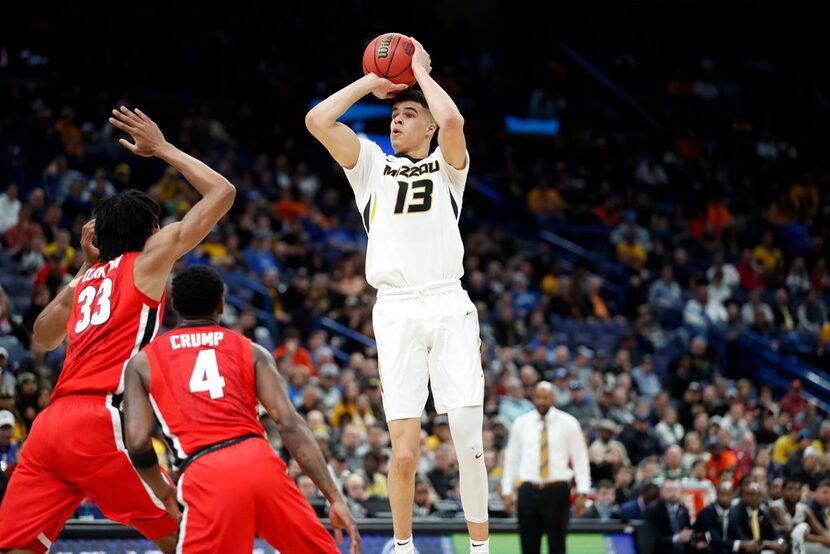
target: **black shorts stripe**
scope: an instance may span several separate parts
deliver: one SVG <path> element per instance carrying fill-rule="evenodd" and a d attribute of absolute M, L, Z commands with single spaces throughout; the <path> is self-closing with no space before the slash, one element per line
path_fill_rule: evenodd
<path fill-rule="evenodd" d="M 371 205 L 372 201 L 371 196 L 365 207 L 362 213 L 364 227 L 368 235 L 370 226 L 370 221 Z"/>

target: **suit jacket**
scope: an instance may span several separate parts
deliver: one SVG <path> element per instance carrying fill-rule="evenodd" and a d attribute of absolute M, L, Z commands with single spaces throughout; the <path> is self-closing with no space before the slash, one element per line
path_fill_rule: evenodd
<path fill-rule="evenodd" d="M 634 498 L 634 499 L 627 501 L 620 505 L 619 510 L 619 516 L 625 520 L 640 520 L 644 518 L 644 512 L 640 505 L 639 498 Z"/>
<path fill-rule="evenodd" d="M 672 542 L 673 535 L 685 528 L 691 527 L 689 513 L 685 506 L 679 505 L 677 509 L 677 525 L 676 530 L 672 528 L 669 510 L 665 501 L 661 499 L 653 504 L 647 509 L 645 518 L 651 530 L 654 541 L 654 547 L 652 552 L 662 554 L 681 554 L 686 552 L 686 546 Z"/>
<path fill-rule="evenodd" d="M 727 554 L 731 552 L 734 541 L 729 539 L 724 533 L 722 522 L 720 517 L 717 511 L 715 503 L 711 503 L 702 509 L 698 514 L 693 527 L 694 532 L 709 533 L 710 537 L 708 553 L 717 554 Z"/>
<path fill-rule="evenodd" d="M 738 540 L 744 541 L 753 540 L 750 521 L 750 517 L 747 511 L 747 507 L 742 502 L 732 507 L 729 518 L 728 535 L 728 539 L 733 541 Z M 762 506 L 759 512 L 759 519 L 761 535 L 761 540 L 777 540 L 779 536 L 768 514 Z"/>

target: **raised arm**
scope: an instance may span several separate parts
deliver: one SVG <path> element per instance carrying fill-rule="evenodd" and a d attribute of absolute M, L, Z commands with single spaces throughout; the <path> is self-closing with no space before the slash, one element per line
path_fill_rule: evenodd
<path fill-rule="evenodd" d="M 167 277 L 175 261 L 199 244 L 218 221 L 227 213 L 234 201 L 236 189 L 228 180 L 202 162 L 185 153 L 166 141 L 158 126 L 140 110 L 131 111 L 123 106 L 120 110 L 113 110 L 113 117 L 108 120 L 115 126 L 131 135 L 135 143 L 120 138 L 120 143 L 134 154 L 146 157 L 154 156 L 163 160 L 183 175 L 202 197 L 188 212 L 181 221 L 168 225 L 148 239 L 142 252 L 136 260 L 134 275 L 136 286 L 145 294 L 154 299 L 159 299 L 164 291 Z"/>
<path fill-rule="evenodd" d="M 96 220 L 92 219 L 83 226 L 82 232 L 81 245 L 84 251 L 86 259 L 73 280 L 59 292 L 56 296 L 39 314 L 33 326 L 33 341 L 47 350 L 52 350 L 61 344 L 66 336 L 66 326 L 71 315 L 75 288 L 80 279 L 88 269 L 98 261 L 99 252 L 93 243 Z"/>
<path fill-rule="evenodd" d="M 325 99 L 309 111 L 305 119 L 306 126 L 310 133 L 326 148 L 337 163 L 348 169 L 354 167 L 358 160 L 360 151 L 360 145 L 357 135 L 347 126 L 337 121 L 353 104 L 371 92 L 381 99 L 390 98 L 392 94 L 406 88 L 406 85 L 396 85 L 372 73 L 371 72 Z"/>
<path fill-rule="evenodd" d="M 431 113 L 439 128 L 438 135 L 438 142 L 445 160 L 448 164 L 457 169 L 464 169 L 466 165 L 466 142 L 464 134 L 464 119 L 454 102 L 438 83 L 430 76 L 431 66 L 431 58 L 419 41 L 410 37 L 416 49 L 412 59 L 412 69 L 416 79 L 425 96 Z"/>
<path fill-rule="evenodd" d="M 149 485 L 153 492 L 165 505 L 168 512 L 178 522 L 179 512 L 176 500 L 176 490 L 162 474 L 157 457 L 152 445 L 151 437 L 155 421 L 149 399 L 149 367 L 146 354 L 139 352 L 128 364 L 125 371 L 124 411 L 126 444 L 130 460 L 144 482 Z"/>
<path fill-rule="evenodd" d="M 279 373 L 273 358 L 269 352 L 257 344 L 252 343 L 252 352 L 255 370 L 257 397 L 272 419 L 276 422 L 284 444 L 291 455 L 324 495 L 331 505 L 329 517 L 339 542 L 342 538 L 341 529 L 345 528 L 350 535 L 352 554 L 360 552 L 360 536 L 343 498 L 332 478 L 322 453 L 312 433 L 289 399 L 285 380 Z"/>

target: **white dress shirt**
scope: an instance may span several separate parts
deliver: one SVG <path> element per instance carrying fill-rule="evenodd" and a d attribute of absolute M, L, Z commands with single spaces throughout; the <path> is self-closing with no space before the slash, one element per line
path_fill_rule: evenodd
<path fill-rule="evenodd" d="M 545 416 L 548 438 L 548 447 L 549 481 L 569 481 L 575 478 L 577 494 L 588 494 L 591 486 L 588 452 L 579 422 L 574 416 L 552 407 Z M 512 493 L 517 482 L 525 482 L 540 483 L 540 458 L 542 422 L 540 413 L 535 410 L 518 417 L 512 424 L 505 456 L 502 483 L 502 494 L 507 495 Z"/>

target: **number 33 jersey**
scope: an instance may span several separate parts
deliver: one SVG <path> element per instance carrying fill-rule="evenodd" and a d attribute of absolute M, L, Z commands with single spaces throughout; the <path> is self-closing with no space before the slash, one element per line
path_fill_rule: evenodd
<path fill-rule="evenodd" d="M 463 246 L 458 225 L 465 183 L 469 167 L 469 154 L 463 170 L 455 169 L 446 162 L 439 147 L 426 158 L 418 160 L 403 156 L 386 155 L 375 142 L 360 138 L 360 155 L 355 167 L 344 171 L 353 189 L 368 237 L 366 276 L 368 283 L 377 289 L 419 287 L 438 281 L 459 280 L 463 274 Z"/>
<path fill-rule="evenodd" d="M 177 466 L 186 458 L 203 447 L 248 434 L 264 435 L 264 430 L 258 419 L 255 374 L 250 340 L 240 334 L 219 326 L 177 328 L 159 337 L 143 350 L 148 359 L 150 370 L 150 396 L 152 407 L 164 433 L 172 444 Z"/>
<path fill-rule="evenodd" d="M 123 390 L 123 375 L 127 362 L 157 335 L 164 308 L 163 301 L 156 301 L 148 297 L 136 288 L 133 276 L 134 262 L 139 252 L 129 252 L 108 262 L 94 265 L 79 279 L 75 287 L 72 310 L 66 329 L 69 342 L 64 365 L 51 399 L 78 393 L 107 394 L 121 394 Z"/>

